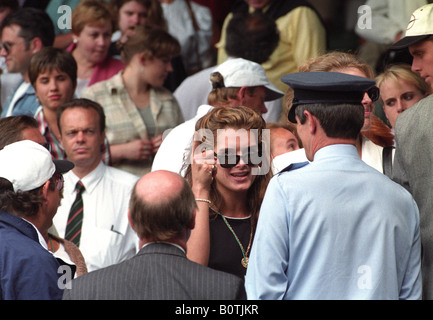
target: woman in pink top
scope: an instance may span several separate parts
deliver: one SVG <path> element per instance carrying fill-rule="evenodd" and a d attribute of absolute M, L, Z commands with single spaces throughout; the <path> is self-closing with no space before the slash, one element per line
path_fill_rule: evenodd
<path fill-rule="evenodd" d="M 108 51 L 111 41 L 111 37 L 114 27 L 114 23 L 111 13 L 107 4 L 96 0 L 84 0 L 77 5 L 72 14 L 72 29 L 73 43 L 66 49 L 73 54 L 78 66 L 76 96 L 80 96 L 81 91 L 86 87 L 103 80 L 107 80 L 124 68 L 123 62 L 108 55 Z"/>

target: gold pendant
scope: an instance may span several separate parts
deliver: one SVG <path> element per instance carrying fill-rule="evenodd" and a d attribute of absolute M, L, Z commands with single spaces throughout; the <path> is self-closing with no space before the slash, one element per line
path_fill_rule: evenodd
<path fill-rule="evenodd" d="M 250 258 L 246 257 L 241 259 L 241 263 L 244 268 L 247 268 L 249 260 L 249 259 Z"/>

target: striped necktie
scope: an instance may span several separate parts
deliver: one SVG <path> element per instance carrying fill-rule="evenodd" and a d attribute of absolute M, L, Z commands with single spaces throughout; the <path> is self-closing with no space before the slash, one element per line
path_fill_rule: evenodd
<path fill-rule="evenodd" d="M 80 242 L 81 230 L 82 226 L 83 214 L 83 206 L 82 193 L 85 189 L 81 181 L 78 181 L 75 188 L 76 192 L 76 198 L 73 204 L 72 204 L 67 223 L 65 235 L 65 239 L 70 241 L 74 243 L 75 245 L 79 246 Z"/>

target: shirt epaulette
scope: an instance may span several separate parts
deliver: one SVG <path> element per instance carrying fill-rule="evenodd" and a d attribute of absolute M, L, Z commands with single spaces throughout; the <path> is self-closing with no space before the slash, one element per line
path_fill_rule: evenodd
<path fill-rule="evenodd" d="M 293 171 L 301 168 L 309 164 L 309 162 L 308 161 L 304 161 L 306 162 L 293 163 L 288 166 L 287 167 L 283 169 L 279 172 L 277 173 L 280 174 L 286 172 Z"/>

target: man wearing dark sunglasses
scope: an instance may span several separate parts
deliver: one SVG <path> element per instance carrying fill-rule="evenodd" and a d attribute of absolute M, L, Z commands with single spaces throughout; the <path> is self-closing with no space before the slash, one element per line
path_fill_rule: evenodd
<path fill-rule="evenodd" d="M 1 37 L 0 42 L 0 56 L 4 57 L 9 74 L 18 73 L 22 75 L 22 80 L 8 97 L 7 101 L 2 110 L 1 117 L 13 115 L 26 114 L 33 116 L 39 105 L 35 95 L 34 90 L 29 81 L 28 74 L 28 69 L 30 62 L 30 58 L 43 47 L 52 45 L 54 41 L 54 26 L 48 15 L 44 11 L 30 7 L 20 9 L 8 15 L 2 23 L 0 33 Z"/>

